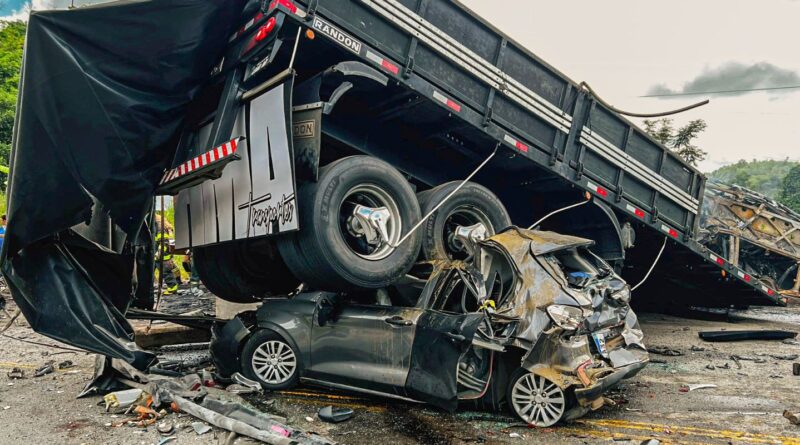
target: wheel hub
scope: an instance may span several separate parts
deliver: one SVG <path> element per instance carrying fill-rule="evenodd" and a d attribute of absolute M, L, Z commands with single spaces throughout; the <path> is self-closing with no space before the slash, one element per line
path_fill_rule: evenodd
<path fill-rule="evenodd" d="M 522 376 L 517 380 L 512 389 L 511 400 L 515 412 L 524 420 L 537 427 L 548 427 L 558 422 L 564 415 L 566 408 L 566 399 L 562 389 L 552 382 L 543 377 L 529 373 Z"/>
<path fill-rule="evenodd" d="M 252 361 L 252 368 L 256 376 L 257 376 L 266 383 L 275 385 L 284 383 L 292 378 L 297 367 L 297 360 L 291 347 L 282 341 L 276 340 L 271 340 L 262 344 L 254 351 Z"/>
<path fill-rule="evenodd" d="M 385 207 L 372 208 L 361 205 L 357 205 L 353 211 L 353 215 L 349 218 L 349 230 L 353 235 L 365 237 L 367 243 L 373 246 L 379 246 L 388 241 L 389 237 L 389 233 L 387 224 L 391 218 L 391 212 Z"/>

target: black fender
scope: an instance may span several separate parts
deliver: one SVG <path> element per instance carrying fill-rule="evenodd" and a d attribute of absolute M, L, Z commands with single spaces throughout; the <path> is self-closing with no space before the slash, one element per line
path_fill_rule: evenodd
<path fill-rule="evenodd" d="M 388 85 L 388 77 L 363 63 L 352 61 L 345 61 L 332 66 L 296 87 L 293 93 L 292 130 L 295 161 L 295 174 L 297 179 L 316 181 L 318 177 L 322 134 L 322 116 L 331 114 L 339 100 L 350 91 L 356 90 L 382 88 Z"/>

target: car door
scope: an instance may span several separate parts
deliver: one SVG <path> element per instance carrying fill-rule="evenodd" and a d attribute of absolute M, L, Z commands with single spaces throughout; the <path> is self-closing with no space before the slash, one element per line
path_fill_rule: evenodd
<path fill-rule="evenodd" d="M 404 387 L 411 362 L 415 328 L 422 311 L 416 308 L 410 308 L 346 303 L 336 305 L 332 315 L 322 323 L 314 323 L 312 329 L 311 350 L 311 364 L 308 370 L 309 377 L 333 383 L 404 396 Z"/>

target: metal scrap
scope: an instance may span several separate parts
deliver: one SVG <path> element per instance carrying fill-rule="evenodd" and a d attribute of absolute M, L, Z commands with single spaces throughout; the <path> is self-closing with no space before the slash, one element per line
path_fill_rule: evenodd
<path fill-rule="evenodd" d="M 685 355 L 681 351 L 664 346 L 651 346 L 647 348 L 648 352 L 659 355 L 668 356 L 680 356 Z"/>

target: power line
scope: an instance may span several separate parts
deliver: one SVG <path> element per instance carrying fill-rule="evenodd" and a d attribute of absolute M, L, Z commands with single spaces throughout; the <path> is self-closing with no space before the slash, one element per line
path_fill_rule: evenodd
<path fill-rule="evenodd" d="M 738 93 L 750 92 L 765 91 L 777 90 L 800 89 L 800 85 L 793 86 L 789 86 L 771 87 L 746 89 L 722 90 L 715 91 L 693 92 L 676 93 L 656 94 L 640 96 L 639 97 L 647 98 L 662 97 L 689 96 L 696 95 L 715 94 Z"/>

